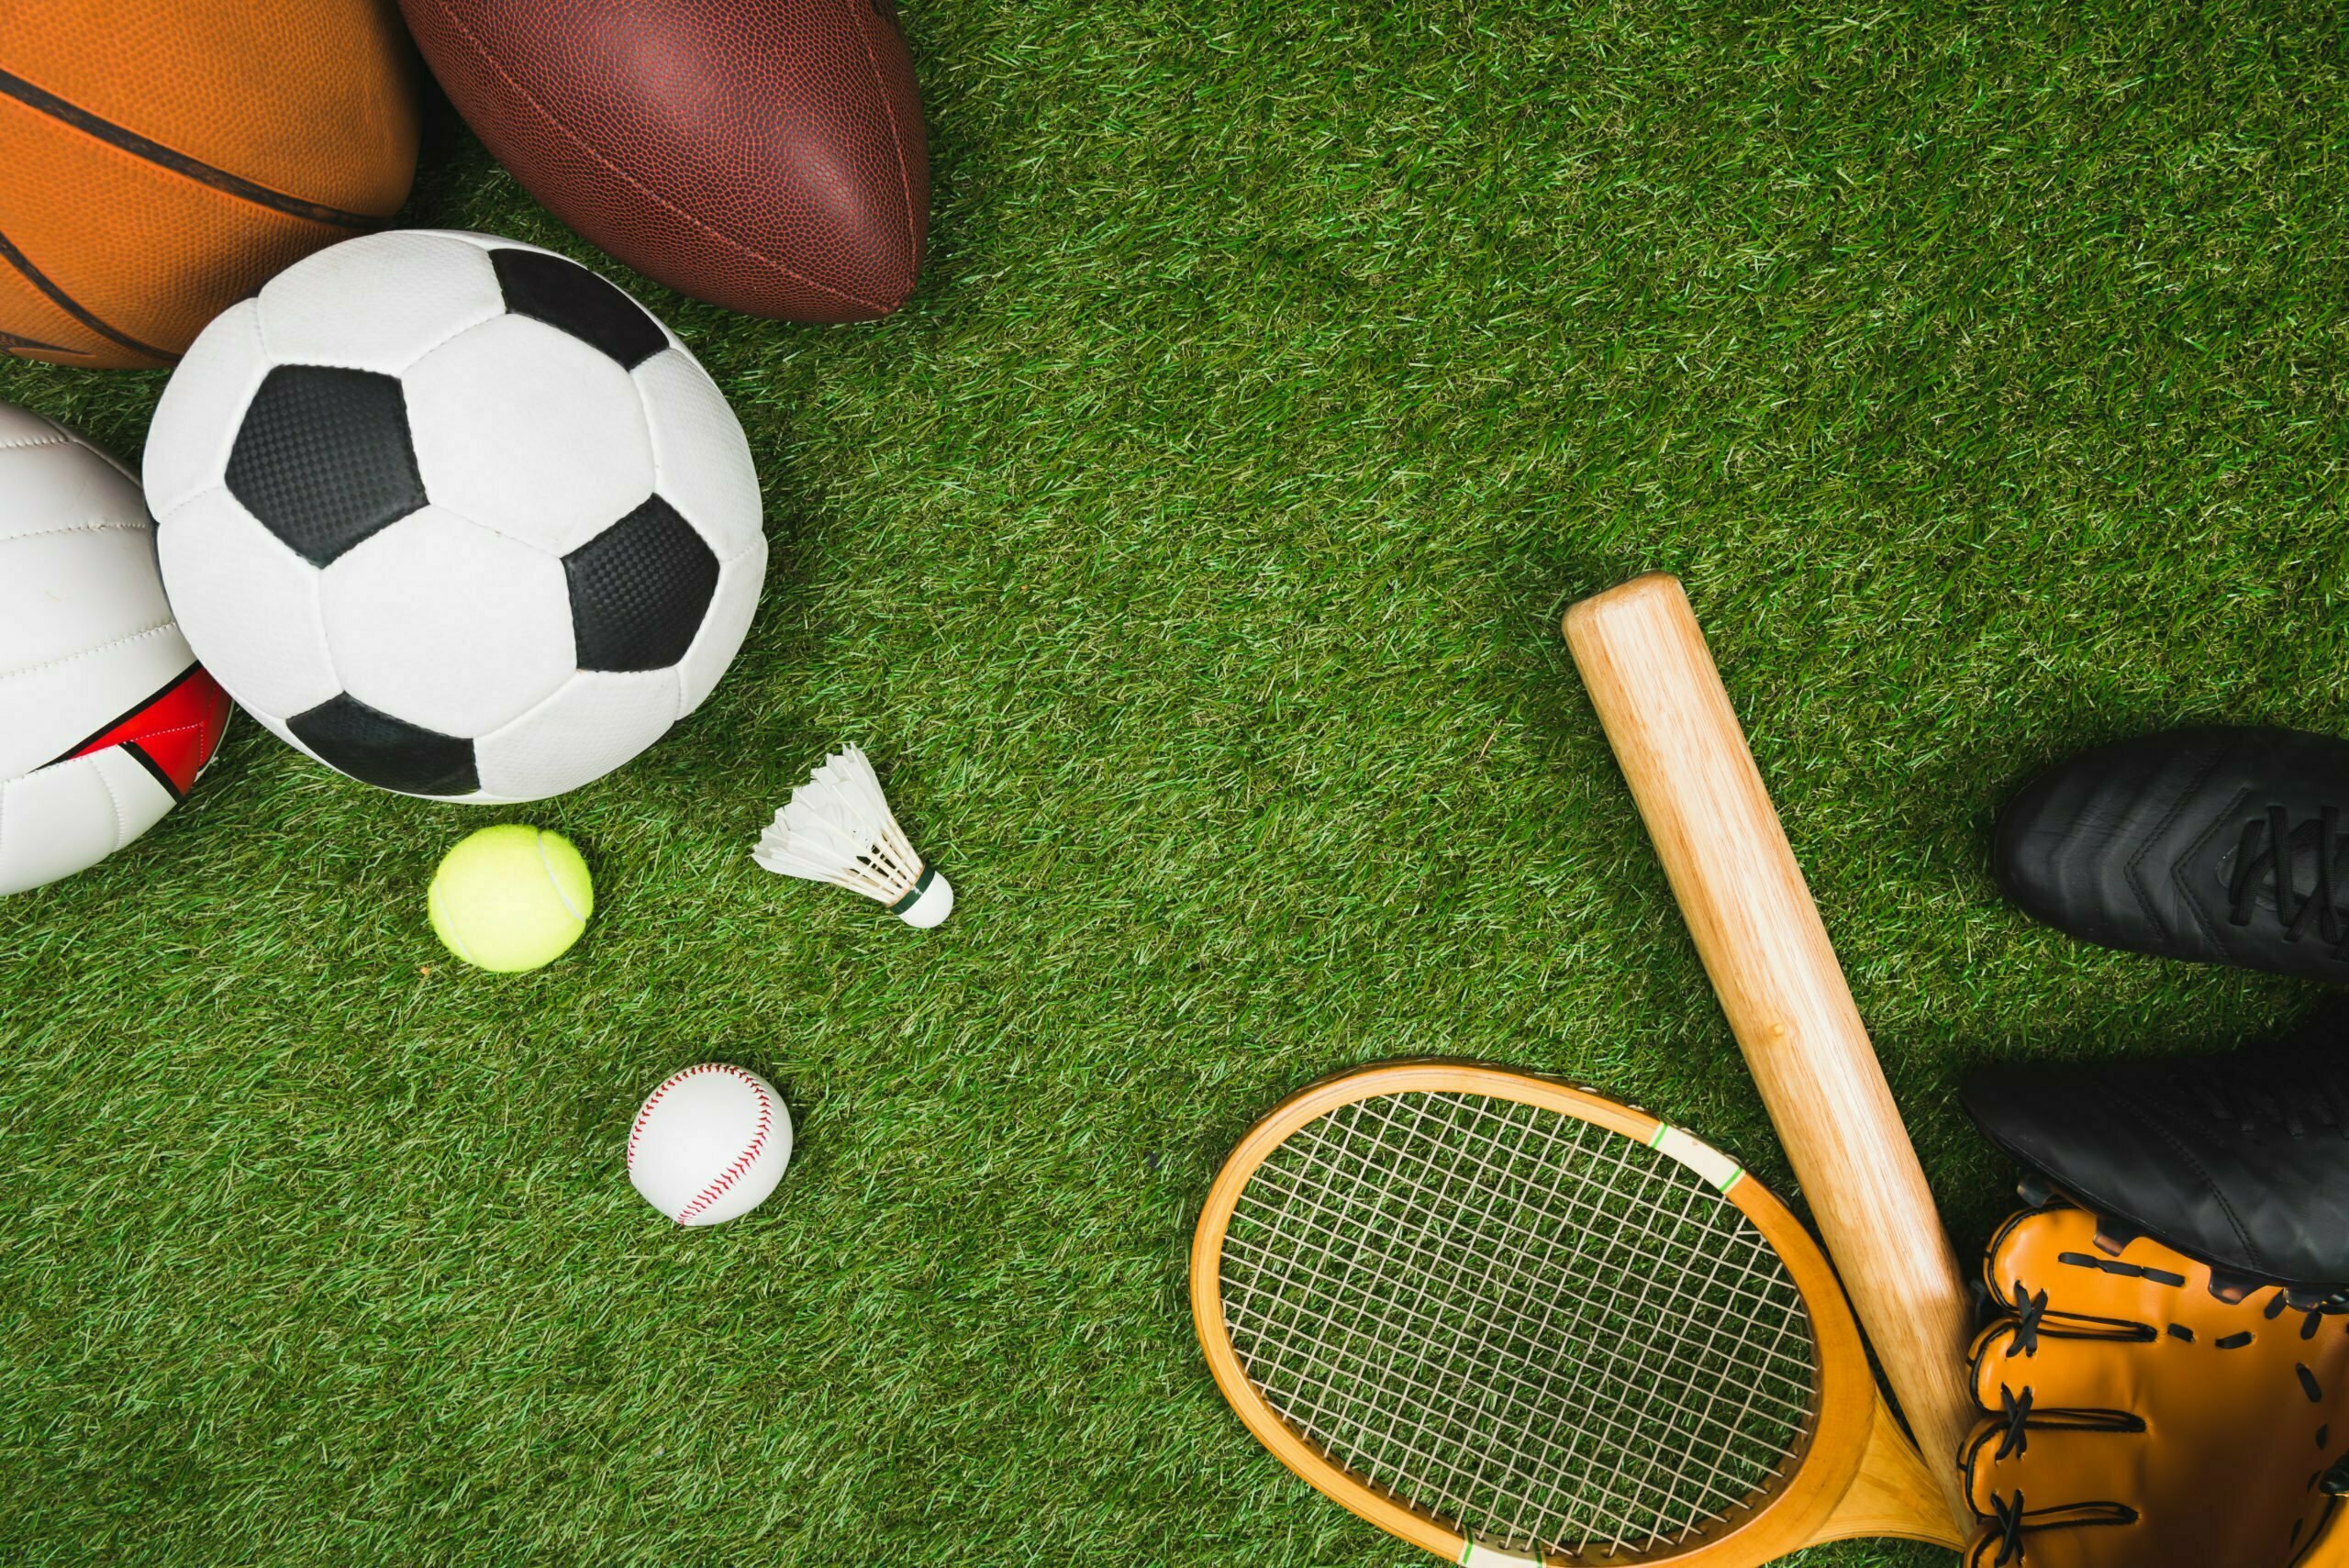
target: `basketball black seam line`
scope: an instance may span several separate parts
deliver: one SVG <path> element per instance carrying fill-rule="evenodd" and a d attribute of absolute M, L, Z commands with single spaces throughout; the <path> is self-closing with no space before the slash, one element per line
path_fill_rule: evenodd
<path fill-rule="evenodd" d="M 178 151 L 98 116 L 6 71 L 0 69 L 0 93 L 133 156 L 230 195 L 293 217 L 329 226 L 364 230 L 381 228 L 385 219 L 288 195 Z"/>
<path fill-rule="evenodd" d="M 12 350 L 31 350 L 48 353 L 68 354 L 87 357 L 91 350 L 49 342 L 0 329 L 0 346 Z"/>
<path fill-rule="evenodd" d="M 61 310 L 86 328 L 119 346 L 168 363 L 177 361 L 179 355 L 143 342 L 111 326 L 70 296 L 25 255 L 6 236 L 0 232 L 0 256 Z M 65 350 L 87 354 L 89 350 Z"/>
<path fill-rule="evenodd" d="M 128 706 L 44 766 L 54 766 L 72 758 L 109 731 L 161 699 L 197 673 L 201 666 L 193 662 L 169 681 L 141 700 Z M 151 760 L 141 757 L 152 768 Z"/>

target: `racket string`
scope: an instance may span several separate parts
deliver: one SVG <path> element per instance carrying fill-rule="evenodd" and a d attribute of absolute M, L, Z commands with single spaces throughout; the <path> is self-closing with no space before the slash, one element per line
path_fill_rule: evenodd
<path fill-rule="evenodd" d="M 1451 1484 L 1436 1498 L 1437 1507 L 1457 1510 L 1475 1490 L 1497 1488 L 1502 1477 L 1492 1473 L 1498 1468 L 1524 1497 L 1543 1490 L 1542 1456 L 1511 1456 L 1488 1445 L 1470 1450 L 1483 1461 L 1474 1470 L 1451 1465 Z M 1520 1409 L 1537 1410 L 1553 1397 L 1558 1373 L 1553 1368 L 1532 1385 L 1516 1369 L 1529 1364 L 1520 1356 L 1501 1363 L 1510 1368 L 1509 1389 L 1488 1388 L 1470 1418 L 1472 1427 L 1491 1427 L 1507 1422 Z M 1387 1468 L 1396 1451 L 1418 1451 L 1431 1439 L 1430 1416 L 1438 1407 L 1427 1403 L 1417 1407 L 1411 1433 L 1398 1431 L 1400 1413 L 1411 1407 L 1399 1405 L 1365 1450 L 1373 1462 Z M 1467 1356 L 1472 1364 L 1490 1366 L 1491 1338 L 1497 1328 L 1516 1338 L 1524 1332 L 1521 1308 L 1512 1321 L 1498 1311 L 1488 1311 L 1479 1318 L 1478 1339 Z M 1494 1208 L 1509 1196 L 1501 1182 L 1463 1183 L 1456 1170 L 1448 1175 L 1447 1199 L 1464 1184 L 1469 1195 L 1482 1191 L 1486 1204 L 1474 1218 L 1480 1229 L 1491 1227 Z M 1415 1351 L 1409 1374 L 1399 1379 L 1422 1387 L 1436 1377 L 1430 1338 L 1403 1341 Z M 1423 1309 L 1429 1291 L 1446 1276 L 1427 1266 L 1423 1256 L 1409 1261 L 1419 1289 L 1408 1310 Z M 1496 1270 L 1501 1260 L 1497 1252 L 1486 1252 L 1479 1299 L 1497 1304 Z M 1391 1348 L 1382 1369 L 1391 1387 L 1399 1378 Z M 1394 1196 L 1392 1176 L 1400 1167 L 1390 1162 L 1385 1198 Z M 1378 1107 L 1394 1131 L 1391 1103 Z M 1520 1122 L 1508 1128 L 1521 1139 L 1527 1128 Z M 1523 1155 L 1520 1148 L 1499 1151 L 1513 1159 Z M 1424 1121 L 1424 1104 L 1413 1105 L 1414 1115 Z M 1416 1126 L 1403 1130 L 1419 1135 L 1424 1127 Z M 1489 1169 L 1490 1159 L 1480 1154 L 1480 1163 Z M 1521 1256 L 1515 1261 L 1521 1266 L 1531 1261 Z"/>
<path fill-rule="evenodd" d="M 1693 1421 L 1695 1433 L 1739 1430 L 1757 1414 L 1755 1401 L 1776 1369 L 1776 1353 L 1741 1357 L 1715 1347 L 1713 1352 L 1722 1373 L 1741 1365 L 1762 1374 L 1742 1378 L 1722 1375 L 1709 1380 L 1670 1377 L 1671 1363 L 1643 1365 L 1651 1387 L 1671 1382 L 1697 1402 L 1693 1409 L 1684 1401 L 1677 1409 Z M 1698 1206 L 1716 1212 L 1724 1206 L 1708 1188 L 1684 1184 L 1675 1187 L 1682 1207 L 1672 1217 L 1684 1227 L 1695 1225 L 1724 1243 L 1701 1252 L 1709 1264 L 1693 1289 L 1675 1290 L 1673 1307 L 1690 1295 L 1702 1301 L 1721 1301 L 1744 1294 L 1722 1277 L 1722 1269 L 1738 1257 L 1739 1284 L 1751 1273 L 1751 1249 L 1739 1241 L 1759 1242 L 1758 1235 L 1722 1237 Z M 1667 1496 L 1741 1499 L 1751 1493 L 1752 1470 L 1742 1466 L 1732 1474 L 1725 1448 L 1709 1449 L 1692 1440 L 1671 1464 Z M 1681 1538 L 1712 1517 L 1692 1504 L 1675 1513 L 1661 1508 L 1649 1540 Z M 1794 1387 L 1779 1389 L 1779 1398 L 1792 1400 L 1792 1409 L 1807 1416 L 1810 1395 L 1808 1329 L 1801 1334 L 1802 1373 Z M 1752 1311 L 1721 1311 L 1708 1319 L 1715 1326 L 1735 1325 L 1741 1344 L 1752 1349 L 1751 1329 L 1764 1321 Z M 1638 1210 L 1651 1257 L 1670 1241 L 1653 1222 L 1658 1211 Z M 1633 1483 L 1623 1468 L 1630 1451 L 1618 1449 L 1614 1472 L 1628 1487 Z M 1652 1362 L 1664 1353 L 1655 1341 L 1640 1341 L 1643 1359 Z M 1629 1267 L 1609 1279 L 1637 1278 L 1652 1285 L 1654 1276 Z M 1630 1316 L 1642 1320 L 1656 1309 L 1644 1295 Z M 1787 1318 L 1779 1314 L 1772 1318 L 1782 1347 Z M 1730 1389 L 1742 1389 L 1742 1396 L 1732 1401 L 1722 1396 Z M 1610 1543 L 1620 1548 L 1631 1542 L 1620 1535 Z"/>
<path fill-rule="evenodd" d="M 1809 1395 L 1808 1360 L 1802 1361 L 1802 1376 L 1788 1376 L 1783 1369 L 1779 1369 L 1779 1378 L 1788 1397 L 1799 1401 L 1807 1401 Z M 1629 1265 L 1637 1262 L 1636 1257 L 1624 1259 L 1625 1267 L 1609 1270 L 1588 1269 L 1589 1259 L 1580 1257 L 1576 1261 L 1586 1265 L 1586 1276 L 1608 1280 L 1618 1280 L 1633 1272 Z M 1275 1266 L 1297 1267 L 1302 1255 L 1299 1251 L 1275 1258 Z M 1346 1283 L 1323 1273 L 1319 1275 L 1319 1282 L 1330 1284 L 1341 1294 L 1346 1289 Z M 1309 1195 L 1301 1195 L 1302 1201 L 1295 1204 L 1294 1207 L 1309 1210 L 1314 1208 Z M 1323 1217 L 1342 1221 L 1346 1217 L 1324 1207 L 1319 1211 Z M 1569 1231 L 1553 1228 L 1549 1233 L 1553 1237 L 1563 1233 L 1587 1234 L 1586 1229 Z M 1732 1241 L 1742 1240 L 1731 1234 L 1717 1232 L 1720 1240 Z M 1424 1281 L 1429 1272 L 1422 1268 L 1415 1271 L 1415 1276 Z M 1742 1321 L 1749 1322 L 1755 1321 L 1752 1313 L 1739 1314 Z M 1758 1237 L 1750 1234 L 1742 1239 L 1750 1243 L 1758 1241 Z M 1691 1384 L 1691 1392 L 1702 1392 L 1703 1385 Z M 1243 1239 L 1240 1243 L 1243 1251 L 1247 1244 Z M 1692 1199 L 1698 1195 L 1691 1193 L 1687 1195 Z M 1613 1134 L 1601 1134 L 1612 1140 Z M 1599 1218 L 1595 1213 L 1588 1218 Z"/>
<path fill-rule="evenodd" d="M 1520 1456 L 1522 1462 L 1505 1466 L 1514 1478 L 1536 1483 L 1520 1489 L 1520 1507 L 1512 1517 L 1510 1535 L 1522 1536 L 1526 1513 L 1538 1509 L 1559 1511 L 1553 1499 L 1560 1477 L 1575 1473 L 1572 1446 L 1576 1437 L 1586 1433 L 1619 1438 L 1611 1451 L 1587 1456 L 1599 1462 L 1620 1457 L 1637 1435 L 1622 1418 L 1625 1400 L 1610 1405 L 1586 1407 L 1586 1424 L 1579 1429 L 1563 1428 L 1568 1451 L 1563 1463 L 1554 1456 L 1560 1441 L 1542 1435 L 1540 1447 Z M 1621 1339 L 1589 1335 L 1591 1348 L 1605 1365 L 1596 1376 L 1587 1359 L 1547 1373 L 1530 1398 L 1514 1399 L 1498 1416 L 1519 1428 L 1520 1438 L 1563 1429 L 1540 1418 L 1557 1395 L 1555 1385 L 1562 1375 L 1573 1376 L 1574 1384 L 1600 1390 L 1638 1389 L 1639 1380 L 1625 1377 L 1620 1362 Z M 1559 1155 L 1554 1146 L 1533 1154 L 1522 1148 L 1522 1139 L 1539 1125 L 1531 1118 L 1513 1118 L 1502 1124 L 1520 1136 L 1519 1147 L 1503 1149 L 1495 1136 L 1464 1140 L 1463 1152 L 1476 1156 L 1476 1171 L 1466 1173 L 1455 1167 L 1448 1175 L 1454 1187 L 1464 1183 L 1472 1192 L 1481 1187 L 1491 1195 L 1486 1209 L 1474 1218 L 1488 1226 L 1492 1206 L 1505 1195 L 1522 1205 L 1528 1195 L 1508 1190 L 1494 1167 L 1496 1154 L 1516 1164 L 1531 1159 L 1534 1168 L 1555 1162 Z M 1572 1238 L 1578 1252 L 1582 1241 L 1602 1232 L 1595 1226 L 1554 1222 L 1573 1218 L 1545 1212 L 1542 1257 L 1529 1255 L 1520 1249 L 1512 1260 L 1502 1248 L 1486 1251 L 1482 1301 L 1492 1304 L 1507 1299 L 1494 1290 L 1496 1270 L 1503 1262 L 1514 1262 L 1520 1274 L 1534 1278 L 1554 1272 L 1553 1258 L 1560 1238 Z M 1635 1504 L 1619 1464 L 1610 1464 L 1605 1476 L 1593 1476 L 1602 1496 L 1596 1500 L 1612 1505 L 1620 1513 Z M 1542 1318 L 1529 1331 L 1521 1313 L 1509 1326 L 1513 1337 L 1534 1348 L 1553 1340 L 1543 1330 L 1559 1297 L 1553 1294 L 1545 1298 Z M 1639 1277 L 1615 1268 L 1592 1269 L 1588 1258 L 1577 1256 L 1583 1276 L 1607 1282 L 1616 1307 L 1623 1307 L 1619 1285 L 1625 1277 Z M 1491 1329 L 1505 1320 L 1498 1311 L 1488 1311 L 1481 1318 L 1484 1328 L 1469 1357 L 1471 1364 L 1492 1365 L 1479 1353 L 1490 1346 Z M 1467 1499 L 1455 1494 L 1438 1499 L 1438 1506 L 1456 1512 Z M 1390 1426 L 1377 1452 L 1383 1456 L 1397 1436 Z M 1511 1346 L 1512 1364 L 1526 1364 L 1522 1350 Z M 1413 1103 L 1414 1113 L 1423 1121 L 1426 1112 L 1424 1100 Z M 1498 1479 L 1486 1473 L 1470 1478 L 1489 1486 Z M 1517 1393 L 1527 1389 L 1522 1376 L 1511 1376 Z M 1392 1127 L 1391 1105 L 1376 1106 Z M 1425 1364 L 1429 1341 L 1422 1340 L 1419 1362 Z M 1577 1344 L 1576 1336 L 1563 1336 L 1564 1345 Z M 1406 1130 L 1416 1135 L 1428 1129 L 1417 1125 Z M 1589 1124 L 1575 1123 L 1579 1132 L 1589 1132 Z M 1422 1273 L 1422 1286 L 1433 1277 Z M 1571 1523 L 1573 1511 L 1564 1510 Z"/>
<path fill-rule="evenodd" d="M 1384 1436 L 1390 1443 L 1398 1434 L 1394 1429 L 1393 1423 L 1389 1422 Z M 1388 1371 L 1392 1372 L 1392 1364 L 1390 1360 Z"/>
<path fill-rule="evenodd" d="M 1594 1262 L 1581 1254 L 1579 1241 L 1599 1232 L 1594 1229 L 1555 1225 L 1564 1217 L 1544 1211 L 1551 1235 L 1570 1234 L 1577 1238 L 1575 1262 L 1584 1266 L 1584 1276 L 1604 1281 L 1618 1318 L 1636 1322 L 1653 1318 L 1658 1307 L 1645 1296 L 1627 1299 L 1623 1287 L 1629 1280 L 1653 1286 L 1654 1274 L 1637 1265 L 1641 1252 L 1653 1254 L 1664 1241 L 1655 1231 L 1654 1221 L 1675 1194 L 1680 1203 L 1675 1217 L 1685 1221 L 1695 1217 L 1698 1203 L 1716 1212 L 1721 1207 L 1707 1189 L 1682 1184 L 1655 1194 L 1655 1207 L 1631 1207 L 1626 1215 L 1639 1217 L 1648 1246 L 1644 1250 L 1632 1244 L 1639 1239 L 1619 1229 L 1610 1233 L 1611 1251 L 1630 1255 Z M 1681 1383 L 1680 1394 L 1698 1396 L 1704 1408 L 1691 1412 L 1683 1401 L 1682 1413 L 1697 1417 L 1699 1430 L 1716 1402 L 1713 1385 L 1671 1378 L 1669 1362 L 1655 1364 L 1653 1355 L 1625 1365 L 1625 1349 L 1636 1343 L 1646 1352 L 1656 1349 L 1653 1341 L 1636 1341 L 1620 1333 L 1598 1337 L 1603 1364 L 1594 1385 L 1603 1389 L 1630 1391 L 1608 1410 L 1606 1426 L 1582 1429 L 1603 1436 L 1609 1429 L 1631 1439 L 1622 1418 L 1634 1392 L 1664 1383 Z M 1631 1147 L 1613 1134 L 1579 1120 L 1527 1114 L 1522 1124 L 1541 1127 L 1550 1135 L 1541 1165 L 1553 1167 L 1561 1162 L 1558 1129 L 1572 1127 L 1575 1143 L 1565 1154 L 1605 1157 L 1610 1143 Z M 1628 1440 L 1591 1458 L 1608 1463 L 1609 1475 L 1602 1500 L 1621 1504 L 1636 1494 L 1634 1481 L 1624 1466 L 1632 1453 Z M 1651 1529 L 1651 1537 L 1677 1535 L 1701 1520 L 1685 1513 L 1680 1518 L 1661 1518 Z M 1684 1483 L 1689 1478 L 1687 1459 L 1703 1456 L 1704 1449 L 1689 1445 L 1672 1478 Z M 1608 1539 L 1607 1520 L 1592 1520 L 1585 1538 Z M 1725 1254 L 1717 1249 L 1707 1253 L 1717 1262 Z M 1719 1240 L 1731 1239 L 1713 1230 Z"/>
<path fill-rule="evenodd" d="M 1461 1529 L 1521 1544 L 1648 1550 L 1688 1537 L 1742 1504 L 1779 1469 L 1809 1427 L 1816 1369 L 1799 1296 L 1773 1250 L 1739 1211 L 1680 1162 L 1577 1118 L 1483 1096 L 1414 1093 L 1357 1101 L 1300 1129 L 1252 1176 L 1226 1232 L 1223 1280 L 1228 1332 L 1250 1374 L 1275 1410 L 1351 1471 Z"/>

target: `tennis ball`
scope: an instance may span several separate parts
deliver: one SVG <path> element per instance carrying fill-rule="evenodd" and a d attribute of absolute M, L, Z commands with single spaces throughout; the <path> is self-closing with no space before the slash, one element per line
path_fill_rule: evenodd
<path fill-rule="evenodd" d="M 493 972 L 512 973 L 535 969 L 559 957 L 578 940 L 594 907 L 590 873 L 574 846 L 562 835 L 524 825 L 505 825 L 478 830 L 459 842 L 443 859 L 430 884 L 428 904 L 432 929 L 451 951 L 465 962 Z"/>

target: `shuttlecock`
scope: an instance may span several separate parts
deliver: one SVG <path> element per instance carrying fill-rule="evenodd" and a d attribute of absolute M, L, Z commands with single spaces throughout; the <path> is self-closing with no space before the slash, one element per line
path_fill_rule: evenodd
<path fill-rule="evenodd" d="M 758 863 L 773 873 L 843 886 L 882 903 L 910 926 L 927 929 L 945 920 L 954 904 L 951 884 L 917 853 L 895 818 L 865 753 L 852 744 L 826 759 L 775 815 L 753 852 Z"/>

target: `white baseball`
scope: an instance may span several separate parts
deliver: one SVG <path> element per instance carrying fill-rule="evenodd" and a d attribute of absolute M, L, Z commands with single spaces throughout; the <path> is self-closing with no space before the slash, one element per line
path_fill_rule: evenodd
<path fill-rule="evenodd" d="M 712 1226 L 745 1214 L 771 1195 L 789 1162 L 793 1140 L 792 1122 L 782 1098 L 770 1083 L 742 1067 L 706 1062 L 678 1072 L 650 1094 L 639 1110 L 629 1137 L 627 1160 L 630 1182 L 648 1203 L 683 1226 Z"/>

